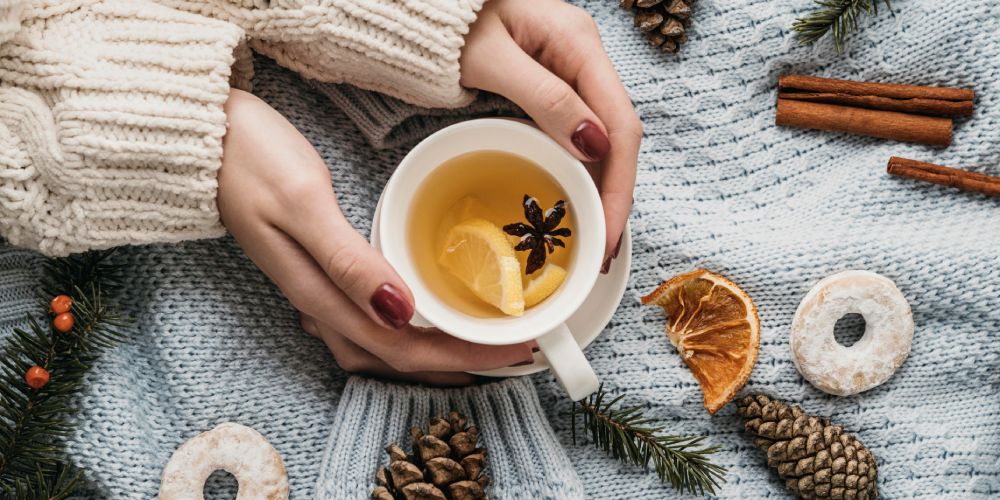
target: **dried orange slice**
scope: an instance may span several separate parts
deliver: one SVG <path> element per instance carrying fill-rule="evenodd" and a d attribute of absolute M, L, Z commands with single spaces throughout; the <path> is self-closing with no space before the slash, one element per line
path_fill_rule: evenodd
<path fill-rule="evenodd" d="M 731 400 L 747 381 L 758 357 L 760 324 L 756 308 L 749 296 L 737 285 L 721 275 L 702 269 L 697 269 L 691 272 L 673 277 L 641 300 L 643 304 L 656 304 L 663 308 L 668 318 L 666 329 L 667 335 L 701 386 L 706 408 L 712 415 Z"/>

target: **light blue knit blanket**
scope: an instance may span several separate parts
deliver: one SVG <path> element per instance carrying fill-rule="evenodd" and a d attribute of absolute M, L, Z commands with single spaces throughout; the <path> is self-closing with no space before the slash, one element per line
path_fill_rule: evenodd
<path fill-rule="evenodd" d="M 595 15 L 609 51 L 646 125 L 633 215 L 634 257 L 630 287 L 612 323 L 587 353 L 601 380 L 680 434 L 702 434 L 722 449 L 714 459 L 730 469 L 720 498 L 759 498 L 786 495 L 783 486 L 743 433 L 732 404 L 712 418 L 702 409 L 700 388 L 664 337 L 662 312 L 639 306 L 637 298 L 671 276 L 698 266 L 718 271 L 739 282 L 756 301 L 762 321 L 761 354 L 748 386 L 802 405 L 807 412 L 828 416 L 858 436 L 878 458 L 881 493 L 888 498 L 986 498 L 1000 493 L 1000 200 L 886 176 L 886 159 L 898 155 L 1000 175 L 1000 4 L 992 1 L 901 0 L 850 41 L 841 56 L 826 41 L 813 48 L 798 48 L 787 27 L 812 6 L 807 0 L 697 1 L 690 42 L 679 57 L 663 56 L 645 44 L 615 0 L 579 2 Z M 322 345 L 299 331 L 296 313 L 272 285 L 228 239 L 126 249 L 116 257 L 127 269 L 128 292 L 121 306 L 135 319 L 127 340 L 88 375 L 70 451 L 98 497 L 147 499 L 155 497 L 163 464 L 181 442 L 228 419 L 256 427 L 284 456 L 295 498 L 364 496 L 386 441 L 404 439 L 405 427 L 451 405 L 470 411 L 484 430 L 499 498 L 574 498 L 584 489 L 591 498 L 671 498 L 675 494 L 652 474 L 616 463 L 585 443 L 571 444 L 567 401 L 549 374 L 461 391 L 436 391 L 350 379 L 338 369 Z M 910 356 L 891 381 L 850 398 L 826 395 L 802 380 L 791 362 L 788 341 L 791 318 L 800 299 L 820 278 L 844 269 L 869 269 L 893 279 L 911 303 L 917 327 Z M 977 90 L 976 116 L 956 124 L 954 145 L 945 150 L 829 133 L 774 127 L 775 82 L 779 74 L 790 72 L 877 81 L 969 87 Z M 332 170 L 342 207 L 359 230 L 367 233 L 377 195 L 407 146 L 373 151 L 325 96 L 291 74 L 266 63 L 258 66 L 257 92 L 285 115 L 314 143 Z M 37 309 L 31 296 L 41 258 L 26 251 L 0 249 L 0 337 Z M 411 120 L 400 137 L 426 136 L 435 120 Z M 216 477 L 212 487 L 223 491 L 233 483 Z"/>

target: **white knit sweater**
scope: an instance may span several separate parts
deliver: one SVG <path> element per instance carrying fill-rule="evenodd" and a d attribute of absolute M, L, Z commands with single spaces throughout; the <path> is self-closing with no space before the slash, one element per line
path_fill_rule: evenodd
<path fill-rule="evenodd" d="M 11 243 L 55 255 L 113 246 L 214 237 L 223 234 L 215 199 L 226 119 L 222 108 L 231 86 L 247 89 L 252 73 L 251 48 L 315 81 L 344 82 L 389 94 L 422 106 L 455 107 L 470 102 L 472 95 L 459 85 L 459 58 L 465 35 L 484 0 L 159 0 L 0 0 L 0 234 Z"/>

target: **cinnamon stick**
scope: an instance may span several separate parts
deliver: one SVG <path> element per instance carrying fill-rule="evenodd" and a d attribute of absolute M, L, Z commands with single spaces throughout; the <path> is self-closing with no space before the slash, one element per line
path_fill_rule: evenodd
<path fill-rule="evenodd" d="M 974 112 L 973 101 L 948 101 L 931 99 L 917 98 L 902 100 L 877 96 L 811 92 L 787 92 L 781 91 L 778 98 L 824 103 L 839 104 L 865 108 L 935 116 L 954 117 L 970 116 Z"/>
<path fill-rule="evenodd" d="M 855 106 L 883 110 L 939 116 L 971 116 L 974 110 L 975 91 L 968 89 L 862 82 L 798 75 L 784 75 L 779 78 L 779 98 Z"/>
<path fill-rule="evenodd" d="M 879 83 L 832 79 L 805 75 L 784 75 L 779 78 L 779 89 L 795 89 L 814 92 L 829 92 L 856 95 L 874 95 L 899 99 L 922 98 L 955 101 L 969 101 L 974 100 L 974 90 L 944 87 L 922 86 L 898 84 Z"/>
<path fill-rule="evenodd" d="M 1000 178 L 987 175 L 899 157 L 891 157 L 887 166 L 887 172 L 892 175 L 983 193 L 995 196 L 1000 196 Z"/>
<path fill-rule="evenodd" d="M 938 146 L 949 146 L 952 139 L 952 119 L 936 117 L 823 103 L 818 103 L 778 98 L 776 120 L 777 125 L 851 133 L 887 139 Z"/>

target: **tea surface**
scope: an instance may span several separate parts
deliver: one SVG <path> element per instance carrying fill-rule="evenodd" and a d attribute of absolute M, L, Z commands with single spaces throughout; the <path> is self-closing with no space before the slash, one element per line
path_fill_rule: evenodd
<path fill-rule="evenodd" d="M 470 219 L 485 219 L 500 228 L 511 223 L 526 222 L 523 199 L 526 194 L 535 198 L 544 213 L 561 200 L 568 201 L 561 187 L 542 167 L 523 157 L 500 151 L 478 151 L 452 158 L 441 165 L 419 186 L 409 213 L 406 236 L 414 263 L 427 287 L 445 303 L 459 311 L 477 317 L 505 317 L 498 308 L 485 302 L 471 292 L 468 286 L 442 266 L 439 260 L 446 248 L 449 230 Z M 561 238 L 566 247 L 554 247 L 554 253 L 547 254 L 546 265 L 554 264 L 568 270 L 573 254 L 573 236 Z M 524 275 L 529 251 L 516 251 L 523 285 L 540 276 L 545 269 Z M 566 204 L 566 214 L 559 227 L 569 228 L 572 233 L 576 234 L 576 222 L 571 204 Z M 508 236 L 510 243 L 516 245 L 521 238 Z"/>

